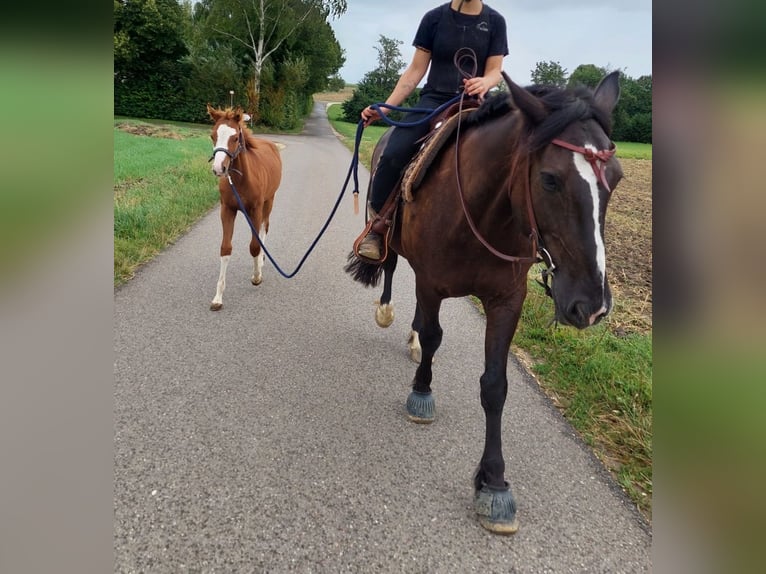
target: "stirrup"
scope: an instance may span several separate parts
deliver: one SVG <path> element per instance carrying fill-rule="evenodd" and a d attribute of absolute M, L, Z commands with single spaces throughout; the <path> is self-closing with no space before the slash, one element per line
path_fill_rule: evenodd
<path fill-rule="evenodd" d="M 371 231 L 365 235 L 359 243 L 356 251 L 358 256 L 371 260 L 376 261 L 381 261 L 381 250 L 382 238 L 376 233 Z"/>

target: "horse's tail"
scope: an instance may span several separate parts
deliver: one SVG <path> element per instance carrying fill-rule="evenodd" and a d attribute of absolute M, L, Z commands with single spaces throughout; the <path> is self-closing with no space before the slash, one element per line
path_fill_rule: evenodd
<path fill-rule="evenodd" d="M 370 263 L 363 260 L 356 256 L 353 251 L 349 253 L 348 262 L 343 270 L 350 275 L 356 281 L 368 287 L 377 287 L 383 272 L 383 264 Z"/>

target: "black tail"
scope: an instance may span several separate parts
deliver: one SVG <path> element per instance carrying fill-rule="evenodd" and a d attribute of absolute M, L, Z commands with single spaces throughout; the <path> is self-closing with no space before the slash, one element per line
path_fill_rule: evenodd
<path fill-rule="evenodd" d="M 353 251 L 349 253 L 348 262 L 343 270 L 350 275 L 356 281 L 361 283 L 367 287 L 377 287 L 383 272 L 383 265 L 366 262 L 357 257 Z"/>

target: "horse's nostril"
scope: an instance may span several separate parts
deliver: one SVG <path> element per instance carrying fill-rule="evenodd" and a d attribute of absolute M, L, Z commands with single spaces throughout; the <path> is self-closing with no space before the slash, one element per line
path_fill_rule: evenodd
<path fill-rule="evenodd" d="M 578 328 L 582 328 L 590 324 L 589 317 L 590 314 L 586 303 L 581 301 L 572 302 L 567 309 L 567 319 L 569 320 L 570 324 Z"/>

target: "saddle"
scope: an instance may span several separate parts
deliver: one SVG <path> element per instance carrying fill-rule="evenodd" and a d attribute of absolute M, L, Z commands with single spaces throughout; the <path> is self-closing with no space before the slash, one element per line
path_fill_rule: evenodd
<path fill-rule="evenodd" d="M 406 167 L 401 180 L 401 190 L 404 201 L 409 202 L 414 200 L 413 191 L 418 188 L 427 174 L 428 169 L 438 155 L 442 148 L 455 131 L 459 123 L 479 106 L 479 102 L 473 99 L 463 101 L 462 110 L 459 103 L 454 104 L 437 117 L 433 124 L 431 131 L 425 137 L 421 146 L 416 154 Z"/>
<path fill-rule="evenodd" d="M 381 209 L 377 214 L 368 206 L 368 221 L 363 231 L 354 242 L 353 250 L 357 257 L 364 260 L 368 259 L 358 254 L 358 247 L 364 237 L 371 231 L 383 237 L 382 244 L 381 259 L 372 263 L 380 264 L 387 258 L 389 241 L 396 221 L 399 206 L 402 198 L 406 203 L 414 200 L 413 192 L 422 182 L 429 168 L 462 119 L 480 105 L 474 98 L 463 102 L 461 111 L 459 103 L 453 104 L 433 120 L 431 130 L 422 140 L 421 146 L 416 154 L 406 167 L 398 183 L 394 188 Z"/>

